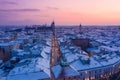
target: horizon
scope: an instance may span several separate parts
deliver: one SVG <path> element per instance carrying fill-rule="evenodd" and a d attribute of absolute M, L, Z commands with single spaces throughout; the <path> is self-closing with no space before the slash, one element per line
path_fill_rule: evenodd
<path fill-rule="evenodd" d="M 84 1 L 82 0 L 75 0 L 77 1 L 71 0 L 58 0 L 60 1 L 52 0 L 35 0 L 37 1 L 31 0 L 23 0 L 19 1 L 15 0 L 1 0 L 0 3 L 0 25 L 26 25 L 43 24 L 47 24 L 49 25 L 53 19 L 56 23 L 56 25 L 78 25 L 81 23 L 84 25 L 105 25 L 120 25 L 119 20 L 120 22 L 120 15 L 119 17 L 120 9 L 120 4 L 119 6 L 120 1 L 119 0 L 113 1 L 115 0 L 109 0 L 101 1 L 95 0 L 97 1 L 91 0 Z"/>
<path fill-rule="evenodd" d="M 11 25 L 7 24 L 9 25 L 0 25 L 0 27 L 23 27 L 21 26 L 26 27 L 24 26 L 32 27 L 36 27 L 33 25 L 39 26 L 43 26 L 45 24 L 32 24 L 28 25 L 30 24 L 17 25 Z M 82 27 L 120 27 L 120 25 L 114 24 L 113 26 L 112 24 L 108 25 L 104 24 L 106 25 L 97 25 L 93 24 L 89 25 L 83 25 L 82 23 Z M 55 24 L 56 27 L 79 27 L 79 25 L 57 25 Z M 51 25 L 49 24 L 45 25 L 48 27 Z"/>

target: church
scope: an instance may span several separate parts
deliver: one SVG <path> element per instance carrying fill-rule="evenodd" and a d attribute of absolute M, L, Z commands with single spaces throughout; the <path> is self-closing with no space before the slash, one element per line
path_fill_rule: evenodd
<path fill-rule="evenodd" d="M 36 28 L 36 32 L 53 32 L 55 28 L 55 25 L 54 20 L 51 24 L 51 26 L 48 26 L 44 25 Z"/>

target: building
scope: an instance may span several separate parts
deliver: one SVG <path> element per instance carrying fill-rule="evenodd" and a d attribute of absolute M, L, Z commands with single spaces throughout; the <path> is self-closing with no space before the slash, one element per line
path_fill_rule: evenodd
<path fill-rule="evenodd" d="M 81 48 L 81 49 L 86 51 L 86 50 L 89 46 L 89 39 L 85 38 L 86 39 L 80 38 L 78 39 L 72 39 L 72 43 L 77 46 Z"/>
<path fill-rule="evenodd" d="M 73 44 L 79 47 L 83 50 L 86 51 L 86 50 L 89 46 L 89 42 L 90 42 L 89 38 L 84 38 L 82 37 L 84 32 L 82 29 L 82 25 L 80 23 L 79 30 L 79 36 L 78 37 L 71 40 Z"/>
<path fill-rule="evenodd" d="M 36 32 L 53 32 L 53 31 L 55 27 L 55 25 L 54 20 L 51 24 L 51 26 L 44 25 L 36 28 Z"/>
<path fill-rule="evenodd" d="M 0 46 L 0 60 L 6 61 L 10 59 L 11 56 L 9 50 L 10 50 L 9 46 Z"/>

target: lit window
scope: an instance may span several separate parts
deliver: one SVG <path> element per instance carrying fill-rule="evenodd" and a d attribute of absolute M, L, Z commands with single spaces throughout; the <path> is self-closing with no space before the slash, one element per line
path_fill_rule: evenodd
<path fill-rule="evenodd" d="M 85 78 L 85 80 L 91 80 L 89 78 Z"/>

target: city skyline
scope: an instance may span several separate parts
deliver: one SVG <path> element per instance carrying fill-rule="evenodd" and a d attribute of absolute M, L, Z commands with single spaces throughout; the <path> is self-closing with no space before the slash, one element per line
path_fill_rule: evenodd
<path fill-rule="evenodd" d="M 13 0 L 1 0 L 0 3 L 0 25 L 29 25 L 40 24 L 51 24 L 49 23 L 53 20 L 55 20 L 56 24 L 59 25 L 76 25 L 81 23 L 85 25 L 119 25 L 120 17 L 119 15 L 120 11 L 120 4 L 119 6 L 120 1 L 118 0 L 114 1 L 114 0 L 93 0 L 86 0 L 88 1 L 82 0 L 58 0 L 60 1 L 52 0 L 35 0 L 37 1 L 31 0 L 19 0 L 21 1 Z"/>

